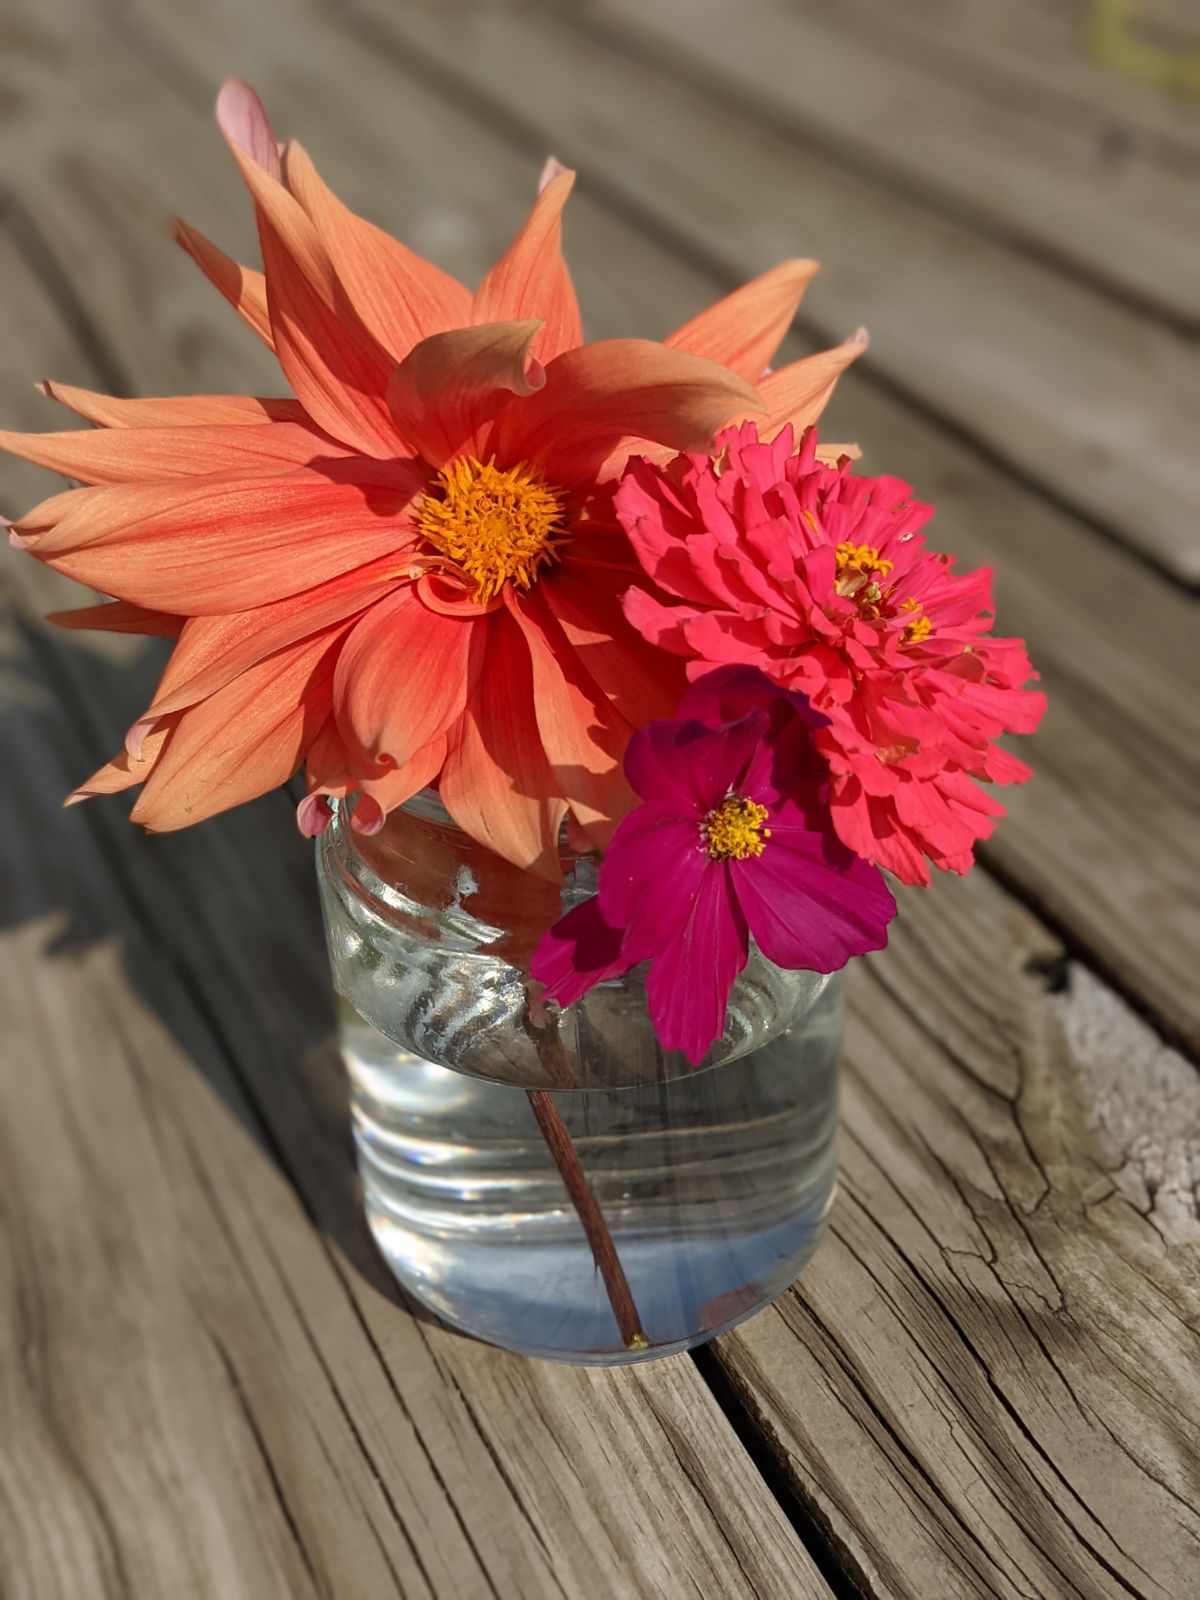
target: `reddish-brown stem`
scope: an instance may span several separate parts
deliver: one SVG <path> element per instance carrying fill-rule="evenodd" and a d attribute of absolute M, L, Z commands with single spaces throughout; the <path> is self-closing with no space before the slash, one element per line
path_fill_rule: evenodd
<path fill-rule="evenodd" d="M 527 1090 L 527 1096 L 540 1130 L 562 1177 L 569 1196 L 583 1226 L 596 1264 L 600 1272 L 622 1341 L 629 1350 L 647 1349 L 650 1343 L 642 1328 L 630 1287 L 599 1204 L 580 1163 L 576 1149 L 556 1104 L 553 1091 Z"/>

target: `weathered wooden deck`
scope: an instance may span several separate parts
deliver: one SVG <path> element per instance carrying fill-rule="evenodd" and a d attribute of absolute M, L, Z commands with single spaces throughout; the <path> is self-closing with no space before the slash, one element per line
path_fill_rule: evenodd
<path fill-rule="evenodd" d="M 1196 630 L 1200 281 L 1200 113 L 1086 59 L 1083 0 L 840 0 L 836 6 L 751 0 L 479 0 L 6 0 L 0 20 L 0 382 L 4 425 L 53 428 L 66 420 L 31 387 L 43 374 L 125 393 L 277 388 L 267 356 L 166 238 L 176 211 L 236 251 L 254 253 L 249 207 L 209 117 L 215 85 L 232 70 L 249 76 L 349 202 L 470 280 L 508 240 L 548 149 L 582 169 L 567 240 L 591 335 L 661 333 L 738 280 L 794 252 L 825 260 L 792 341 L 797 352 L 869 323 L 875 345 L 842 385 L 829 423 L 940 504 L 939 541 L 971 562 L 996 561 L 1003 630 L 1027 634 L 1052 702 L 1032 755 L 1037 771 L 972 878 L 906 896 L 890 949 L 856 973 L 847 1049 L 841 1191 L 829 1240 L 796 1292 L 699 1356 L 611 1374 L 536 1366 L 461 1339 L 401 1304 L 359 1221 L 310 861 L 281 795 L 183 835 L 142 838 L 112 801 L 62 813 L 60 796 L 115 749 L 153 682 L 161 652 L 141 641 L 56 634 L 38 620 L 67 587 L 13 554 L 0 669 L 0 754 L 7 771 L 0 865 L 0 1592 L 9 1600 L 541 1597 L 1173 1597 L 1200 1593 L 1200 1141 Z M 12 514 L 43 492 L 40 475 L 5 462 L 0 508 Z"/>

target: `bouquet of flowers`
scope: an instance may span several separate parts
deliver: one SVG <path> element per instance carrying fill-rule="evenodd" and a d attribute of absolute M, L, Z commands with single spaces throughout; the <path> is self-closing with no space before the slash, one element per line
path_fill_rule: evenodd
<path fill-rule="evenodd" d="M 290 395 L 117 399 L 54 383 L 44 390 L 98 429 L 0 437 L 3 446 L 83 485 L 51 496 L 11 525 L 12 543 L 111 599 L 54 616 L 61 626 L 169 636 L 177 640 L 157 691 L 114 758 L 74 791 L 71 801 L 141 786 L 132 817 L 152 830 L 173 830 L 255 797 L 305 770 L 299 829 L 320 834 L 338 803 L 362 834 L 431 784 L 460 828 L 523 871 L 560 881 L 559 835 L 602 855 L 597 894 L 546 930 L 530 966 L 549 999 L 567 1006 L 599 981 L 648 960 L 647 1001 L 661 1044 L 699 1061 L 723 1029 L 729 993 L 754 941 L 777 966 L 827 972 L 882 944 L 896 905 L 882 875 L 927 885 L 931 867 L 963 873 L 1003 809 L 984 785 L 1022 782 L 1029 770 L 995 741 L 1005 732 L 1031 732 L 1044 709 L 1021 641 L 992 636 L 988 572 L 959 575 L 920 532 L 931 513 L 900 480 L 860 473 L 855 446 L 819 443 L 815 426 L 841 372 L 865 350 L 865 335 L 776 370 L 769 366 L 817 263 L 789 260 L 728 296 L 664 339 L 585 342 L 559 229 L 573 174 L 550 161 L 524 228 L 474 293 L 341 205 L 298 144 L 279 145 L 255 93 L 238 81 L 221 91 L 217 117 L 255 203 L 264 271 L 240 265 L 182 222 L 178 241 L 278 360 Z"/>

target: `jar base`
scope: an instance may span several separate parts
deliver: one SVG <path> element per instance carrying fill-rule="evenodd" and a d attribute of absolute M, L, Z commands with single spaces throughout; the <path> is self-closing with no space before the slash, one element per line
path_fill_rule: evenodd
<path fill-rule="evenodd" d="M 366 1218 L 385 1262 L 401 1289 L 444 1323 L 467 1336 L 529 1358 L 579 1366 L 620 1366 L 655 1360 L 701 1346 L 764 1310 L 796 1281 L 822 1241 L 833 1196 L 832 1185 L 817 1207 L 764 1235 L 695 1241 L 683 1252 L 678 1239 L 632 1241 L 616 1233 L 617 1249 L 649 1344 L 635 1349 L 623 1346 L 601 1280 L 582 1239 L 514 1248 L 498 1240 L 475 1245 L 465 1254 L 461 1236 L 455 1239 L 448 1259 L 436 1240 L 417 1238 L 369 1198 Z"/>

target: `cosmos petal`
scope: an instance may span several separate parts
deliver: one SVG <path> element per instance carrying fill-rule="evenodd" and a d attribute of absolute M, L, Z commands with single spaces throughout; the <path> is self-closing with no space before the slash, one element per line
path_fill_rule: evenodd
<path fill-rule="evenodd" d="M 723 1035 L 730 992 L 749 955 L 746 921 L 730 890 L 724 869 L 716 867 L 701 876 L 689 916 L 681 933 L 653 958 L 647 980 L 647 1003 L 662 1048 L 683 1051 L 694 1066 L 700 1062 L 714 1041 Z"/>
<path fill-rule="evenodd" d="M 852 957 L 886 945 L 888 924 L 896 909 L 895 902 L 880 873 L 823 833 L 775 826 L 761 856 L 729 862 L 736 893 L 756 943 L 768 959 L 785 968 L 827 973 L 839 970 Z"/>
<path fill-rule="evenodd" d="M 624 973 L 634 962 L 623 955 L 623 930 L 616 928 L 605 919 L 597 896 L 593 895 L 574 908 L 551 927 L 539 942 L 531 962 L 531 976 L 545 987 L 547 997 L 564 1008 L 574 1003 L 596 984 Z"/>

